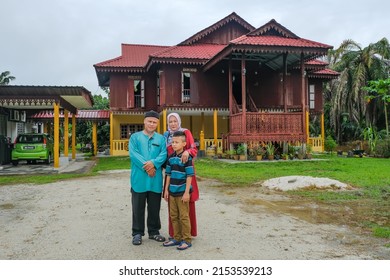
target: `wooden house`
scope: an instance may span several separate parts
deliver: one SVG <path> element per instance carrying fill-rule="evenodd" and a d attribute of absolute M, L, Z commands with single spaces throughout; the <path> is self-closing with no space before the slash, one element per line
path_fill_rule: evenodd
<path fill-rule="evenodd" d="M 231 144 L 244 143 L 306 143 L 311 141 L 318 149 L 322 149 L 323 133 L 323 108 L 322 87 L 324 81 L 337 77 L 338 73 L 326 68 L 327 64 L 317 59 L 325 55 L 333 46 L 301 38 L 274 20 L 270 21 L 257 29 L 236 14 L 232 13 L 214 24 L 202 30 L 175 46 L 123 44 L 120 56 L 94 65 L 99 85 L 110 89 L 111 155 L 127 155 L 127 142 L 130 133 L 143 129 L 143 112 L 153 109 L 161 114 L 159 132 L 166 131 L 166 116 L 171 112 L 178 112 L 182 118 L 182 126 L 191 130 L 195 138 L 200 141 L 201 150 L 211 146 L 227 149 Z M 309 126 L 312 116 L 322 120 L 322 131 L 312 139 L 309 133 Z"/>

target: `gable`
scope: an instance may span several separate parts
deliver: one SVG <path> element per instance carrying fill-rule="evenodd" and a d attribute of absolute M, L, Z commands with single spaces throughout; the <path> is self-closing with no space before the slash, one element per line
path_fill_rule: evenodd
<path fill-rule="evenodd" d="M 274 19 L 272 19 L 267 23 L 253 31 L 247 34 L 247 36 L 273 36 L 297 39 L 300 38 L 288 29 L 280 24 Z"/>
<path fill-rule="evenodd" d="M 188 45 L 200 43 L 205 44 L 219 44 L 226 45 L 232 40 L 250 32 L 254 30 L 255 28 L 243 19 L 234 12 L 233 13 L 224 18 L 210 26 L 200 31 L 194 35 L 180 43 L 177 45 Z"/>

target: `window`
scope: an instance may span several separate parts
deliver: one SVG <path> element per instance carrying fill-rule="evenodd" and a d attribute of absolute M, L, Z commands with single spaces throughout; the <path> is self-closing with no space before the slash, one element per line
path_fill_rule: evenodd
<path fill-rule="evenodd" d="M 309 108 L 311 109 L 315 109 L 315 86 L 313 85 L 309 85 Z"/>
<path fill-rule="evenodd" d="M 160 105 L 160 71 L 158 71 L 157 74 L 157 105 Z"/>
<path fill-rule="evenodd" d="M 120 125 L 121 133 L 121 139 L 128 139 L 131 134 L 140 131 L 142 131 L 144 126 L 142 125 L 144 124 L 122 124 Z"/>
<path fill-rule="evenodd" d="M 182 72 L 182 93 L 181 102 L 184 103 L 190 103 L 190 83 L 191 73 L 189 72 Z"/>
<path fill-rule="evenodd" d="M 144 84 L 144 80 L 134 80 L 134 96 L 135 100 L 134 105 L 135 103 L 135 108 L 144 108 L 145 106 L 145 101 Z"/>

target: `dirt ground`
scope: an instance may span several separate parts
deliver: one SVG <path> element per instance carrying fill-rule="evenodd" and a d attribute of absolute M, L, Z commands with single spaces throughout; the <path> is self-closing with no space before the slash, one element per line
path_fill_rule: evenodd
<path fill-rule="evenodd" d="M 131 241 L 131 209 L 128 171 L 106 173 L 95 177 L 70 180 L 42 185 L 22 185 L 0 186 L 0 216 L 2 227 L 0 239 L 0 260 L 32 260 L 47 259 L 80 260 L 139 259 L 145 260 L 156 259 L 175 260 L 184 256 L 188 259 L 208 260 L 241 259 L 258 260 L 345 259 L 357 260 L 362 259 L 390 259 L 390 248 L 385 248 L 386 240 L 371 237 L 369 233 L 359 231 L 344 224 L 333 224 L 331 217 L 327 220 L 320 210 L 321 205 L 310 203 L 291 204 L 288 197 L 279 192 L 267 190 L 259 185 L 239 189 L 229 187 L 212 180 L 199 179 L 200 199 L 197 203 L 198 231 L 199 235 L 193 241 L 193 248 L 180 252 L 173 247 L 165 248 L 159 243 L 144 237 L 142 246 L 132 246 Z M 167 205 L 163 200 L 161 213 L 162 221 L 162 234 L 167 236 Z"/>

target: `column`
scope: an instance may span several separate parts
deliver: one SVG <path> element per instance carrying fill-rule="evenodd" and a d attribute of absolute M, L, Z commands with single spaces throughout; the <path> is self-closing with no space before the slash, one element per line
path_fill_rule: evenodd
<path fill-rule="evenodd" d="M 72 159 L 75 160 L 76 158 L 76 113 L 72 113 Z"/>
<path fill-rule="evenodd" d="M 56 102 L 54 104 L 54 157 L 53 155 L 54 161 L 54 168 L 58 168 L 59 166 L 59 124 L 59 104 L 60 103 Z"/>
<path fill-rule="evenodd" d="M 68 110 L 65 109 L 64 112 L 64 156 L 67 157 L 68 157 L 69 149 L 69 129 Z"/>

